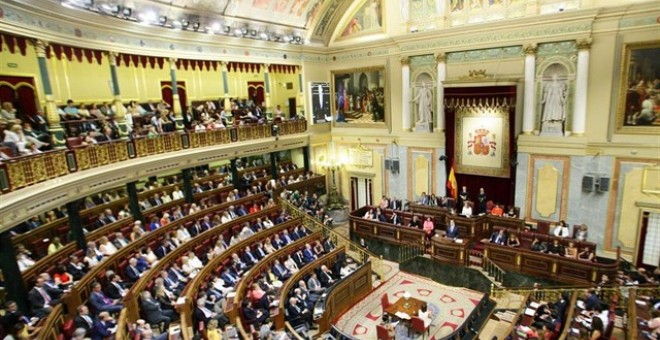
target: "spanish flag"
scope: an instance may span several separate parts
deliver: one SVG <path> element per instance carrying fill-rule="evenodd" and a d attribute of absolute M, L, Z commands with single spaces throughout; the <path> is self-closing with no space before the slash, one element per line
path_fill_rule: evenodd
<path fill-rule="evenodd" d="M 448 195 L 454 198 L 455 200 L 457 197 L 457 183 L 453 164 L 452 164 L 446 185 L 448 190 Z"/>

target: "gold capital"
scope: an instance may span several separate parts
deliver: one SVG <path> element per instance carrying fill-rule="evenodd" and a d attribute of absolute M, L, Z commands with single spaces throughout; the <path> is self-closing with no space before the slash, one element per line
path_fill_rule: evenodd
<path fill-rule="evenodd" d="M 409 65 L 410 63 L 410 58 L 408 57 L 402 57 L 400 60 L 401 64 L 404 65 Z"/>
<path fill-rule="evenodd" d="M 436 61 L 439 63 L 444 63 L 446 60 L 446 54 L 443 52 L 436 54 Z"/>
<path fill-rule="evenodd" d="M 592 42 L 591 38 L 585 38 L 587 39 L 578 40 L 577 43 L 577 47 L 579 51 L 584 50 L 589 50 Z"/>
<path fill-rule="evenodd" d="M 110 65 L 115 66 L 117 65 L 117 60 L 119 56 L 119 54 L 118 52 L 110 51 L 107 53 L 110 64 Z"/>
<path fill-rule="evenodd" d="M 535 55 L 537 52 L 538 48 L 536 44 L 529 44 L 524 47 L 524 51 L 526 55 Z"/>
<path fill-rule="evenodd" d="M 178 59 L 173 57 L 170 57 L 168 60 L 170 64 L 170 69 L 176 69 L 177 67 L 176 62 L 177 64 Z"/>
<path fill-rule="evenodd" d="M 36 53 L 38 57 L 46 57 L 46 49 L 48 45 L 48 43 L 46 41 L 37 39 L 38 40 L 34 40 L 34 46 Z"/>

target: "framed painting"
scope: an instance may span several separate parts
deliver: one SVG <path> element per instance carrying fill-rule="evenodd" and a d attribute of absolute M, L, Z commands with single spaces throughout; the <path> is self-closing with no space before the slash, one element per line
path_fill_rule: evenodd
<path fill-rule="evenodd" d="M 335 71 L 331 71 L 332 104 L 332 112 L 336 123 L 360 124 L 364 126 L 375 125 L 382 125 L 386 122 L 385 115 L 387 106 L 386 95 L 385 66 L 374 67 Z"/>
<path fill-rule="evenodd" d="M 482 108 L 476 107 L 463 107 L 456 111 L 455 128 L 456 140 L 454 149 L 456 173 L 484 176 L 510 178 L 509 123 L 508 108 Z"/>
<path fill-rule="evenodd" d="M 660 134 L 660 41 L 624 44 L 623 48 L 619 84 L 618 102 L 616 116 L 617 132 L 639 134 Z"/>

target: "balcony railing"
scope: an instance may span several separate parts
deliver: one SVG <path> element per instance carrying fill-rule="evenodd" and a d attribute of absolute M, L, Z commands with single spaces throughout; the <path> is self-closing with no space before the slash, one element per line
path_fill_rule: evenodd
<path fill-rule="evenodd" d="M 36 155 L 16 157 L 0 163 L 0 192 L 5 193 L 17 190 L 54 178 L 131 159 L 187 149 L 252 140 L 268 138 L 276 134 L 283 135 L 302 133 L 307 130 L 307 122 L 303 120 L 282 122 L 274 124 L 247 125 L 216 130 L 208 130 L 199 132 L 189 131 L 181 131 L 162 134 L 152 138 L 140 137 L 130 140 L 125 139 L 84 146 L 77 146 L 69 149 L 55 150 Z"/>

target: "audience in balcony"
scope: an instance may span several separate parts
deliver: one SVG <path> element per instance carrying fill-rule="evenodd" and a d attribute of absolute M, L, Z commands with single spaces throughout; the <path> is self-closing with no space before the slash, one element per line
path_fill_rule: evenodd
<path fill-rule="evenodd" d="M 54 237 L 52 241 L 48 247 L 48 253 L 49 255 L 53 254 L 62 248 L 63 246 L 59 237 Z"/>

